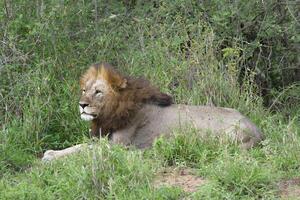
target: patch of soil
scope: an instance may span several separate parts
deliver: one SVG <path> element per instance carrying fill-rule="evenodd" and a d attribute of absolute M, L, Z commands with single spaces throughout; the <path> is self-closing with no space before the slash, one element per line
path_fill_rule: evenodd
<path fill-rule="evenodd" d="M 278 183 L 279 190 L 280 196 L 283 199 L 300 199 L 300 178 L 295 178 L 293 179 L 285 180 Z"/>
<path fill-rule="evenodd" d="M 188 192 L 193 192 L 197 191 L 197 188 L 203 184 L 207 182 L 207 181 L 202 178 L 198 176 L 194 173 L 193 169 L 187 168 L 178 168 L 180 169 L 172 168 L 167 168 L 157 174 L 155 179 L 154 182 L 154 186 L 158 188 L 162 186 L 166 186 L 168 187 L 173 186 L 182 188 L 183 191 Z"/>

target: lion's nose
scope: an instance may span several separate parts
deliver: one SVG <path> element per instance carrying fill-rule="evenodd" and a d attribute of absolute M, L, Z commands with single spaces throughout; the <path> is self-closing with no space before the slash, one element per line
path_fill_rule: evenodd
<path fill-rule="evenodd" d="M 79 103 L 80 105 L 83 109 L 90 104 L 83 103 Z"/>

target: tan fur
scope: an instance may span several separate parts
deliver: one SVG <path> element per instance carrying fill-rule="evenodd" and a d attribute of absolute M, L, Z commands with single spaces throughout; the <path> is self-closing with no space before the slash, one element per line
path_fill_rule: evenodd
<path fill-rule="evenodd" d="M 241 144 L 241 147 L 247 149 L 252 147 L 262 140 L 262 135 L 259 129 L 247 118 L 234 109 L 217 107 L 180 105 L 172 104 L 172 98 L 168 95 L 161 92 L 147 81 L 139 78 L 126 77 L 122 75 L 107 64 L 97 64 L 90 67 L 82 77 L 80 81 L 81 88 L 83 92 L 80 102 L 81 107 L 80 109 L 82 118 L 92 121 L 92 134 L 96 136 L 109 134 L 110 142 L 127 145 L 133 145 L 139 148 L 143 148 L 150 147 L 155 139 L 161 135 L 170 136 L 174 128 L 179 128 L 191 126 L 198 130 L 199 135 L 204 136 L 209 133 L 220 137 L 229 138 Z M 51 151 L 51 155 L 44 155 L 48 158 L 55 158 L 53 151 Z M 58 157 L 69 153 L 57 152 Z M 71 150 L 62 152 L 78 152 Z"/>

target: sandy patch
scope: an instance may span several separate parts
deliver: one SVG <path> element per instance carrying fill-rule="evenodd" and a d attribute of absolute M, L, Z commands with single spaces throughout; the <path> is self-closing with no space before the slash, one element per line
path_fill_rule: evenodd
<path fill-rule="evenodd" d="M 194 170 L 189 168 L 167 168 L 162 171 L 158 172 L 154 181 L 154 185 L 158 188 L 164 186 L 170 187 L 171 186 L 178 187 L 182 188 L 183 191 L 188 192 L 193 192 L 197 191 L 197 188 L 208 181 L 196 175 L 195 174 Z"/>
<path fill-rule="evenodd" d="M 300 200 L 300 178 L 296 178 L 292 179 L 286 180 L 281 181 L 278 185 L 280 193 L 280 197 L 283 199 L 298 199 Z"/>

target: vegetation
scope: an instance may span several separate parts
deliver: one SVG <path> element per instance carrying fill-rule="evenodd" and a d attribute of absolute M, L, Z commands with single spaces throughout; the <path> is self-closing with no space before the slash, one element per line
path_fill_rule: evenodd
<path fill-rule="evenodd" d="M 0 59 L 0 199 L 177 199 L 181 198 L 202 199 L 279 199 L 278 181 L 299 177 L 300 159 L 300 96 L 299 44 L 297 1 L 249 1 L 239 0 L 232 3 L 225 1 L 157 1 L 47 1 L 5 0 L 0 2 L 0 38 L 1 42 Z M 88 124 L 80 120 L 78 113 L 79 86 L 78 81 L 80 75 L 87 66 L 98 61 L 106 61 L 117 66 L 122 71 L 130 75 L 147 77 L 164 91 L 173 95 L 177 103 L 215 105 L 235 108 L 252 119 L 262 130 L 266 138 L 260 146 L 247 152 L 241 151 L 233 144 L 221 144 L 213 138 L 204 141 L 196 137 L 194 130 L 174 131 L 177 136 L 170 140 L 158 139 L 153 148 L 145 151 L 129 150 L 116 146 L 108 148 L 107 141 L 91 141 L 88 134 Z M 155 172 L 167 166 L 186 166 L 195 168 L 198 174 L 210 181 L 193 194 L 185 193 L 179 188 L 169 187 L 155 188 L 152 183 Z M 45 150 L 63 148 L 86 141 L 96 144 L 93 150 L 48 164 L 41 163 L 39 158 Z"/>

